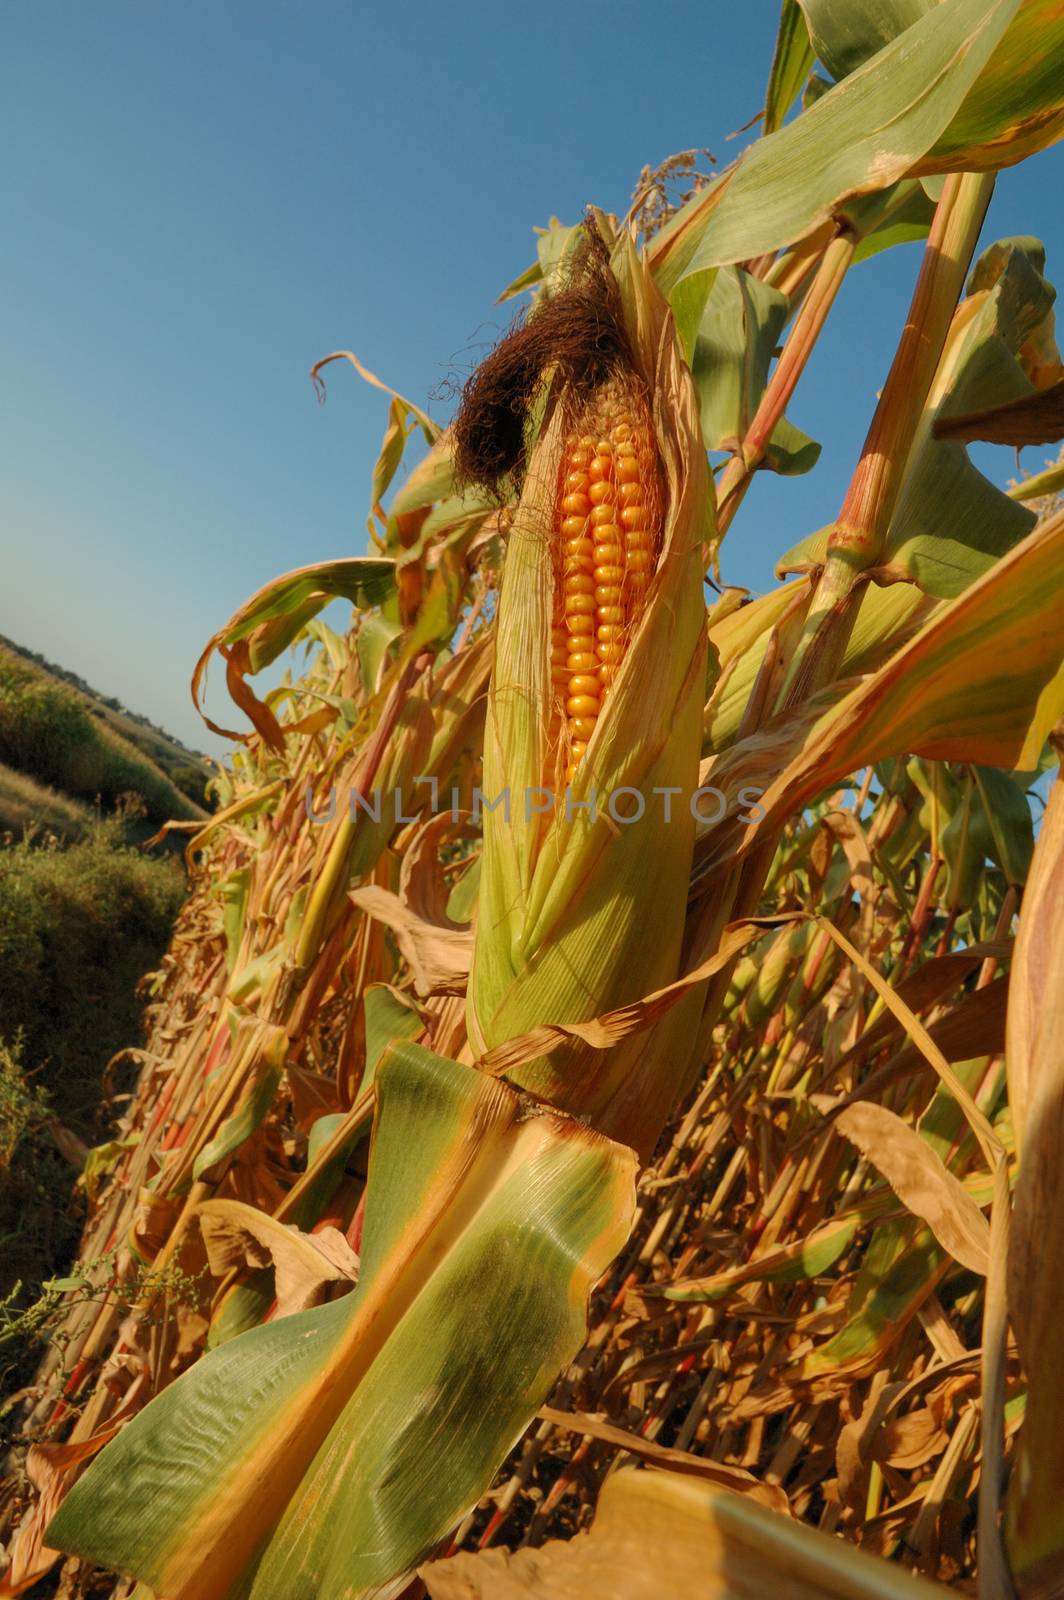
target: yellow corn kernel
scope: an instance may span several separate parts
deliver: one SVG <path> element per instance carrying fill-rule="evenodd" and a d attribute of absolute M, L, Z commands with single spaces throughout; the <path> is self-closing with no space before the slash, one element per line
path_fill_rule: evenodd
<path fill-rule="evenodd" d="M 551 647 L 551 677 L 556 710 L 551 737 L 564 737 L 568 747 L 567 772 L 571 780 L 594 732 L 601 709 L 623 661 L 628 640 L 645 603 L 660 544 L 661 485 L 652 431 L 638 404 L 613 389 L 601 396 L 599 407 L 566 437 L 561 469 L 558 506 L 560 533 L 556 570 L 557 612 Z M 564 706 L 564 733 L 557 723 Z"/>

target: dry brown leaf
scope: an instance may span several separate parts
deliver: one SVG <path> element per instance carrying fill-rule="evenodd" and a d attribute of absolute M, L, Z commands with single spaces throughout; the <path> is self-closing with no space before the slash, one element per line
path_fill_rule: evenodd
<path fill-rule="evenodd" d="M 1001 1142 L 984 1113 L 977 1105 L 926 1028 L 888 984 L 872 962 L 863 955 L 827 917 L 819 916 L 817 921 L 835 943 L 868 980 L 879 997 L 904 1027 L 911 1040 L 950 1091 L 966 1118 L 992 1171 L 1003 1154 Z"/>
<path fill-rule="evenodd" d="M 943 1250 L 973 1272 L 985 1275 L 990 1254 L 990 1225 L 962 1183 L 951 1173 L 916 1131 L 885 1107 L 863 1101 L 848 1107 L 835 1118 L 835 1127 L 868 1158 L 911 1212 L 927 1223 Z"/>
<path fill-rule="evenodd" d="M 888 1109 L 866 1101 L 849 1106 L 836 1118 L 835 1126 L 870 1160 L 913 1214 L 925 1221 L 943 1248 L 970 1270 L 985 1276 L 989 1258 L 990 1232 L 988 1222 L 958 1179 L 945 1167 L 938 1156 L 916 1131 Z"/>
<path fill-rule="evenodd" d="M 274 1266 L 275 1274 L 276 1319 L 287 1316 L 322 1302 L 331 1287 L 338 1284 L 352 1285 L 358 1281 L 359 1261 L 340 1231 L 327 1226 L 310 1235 L 236 1200 L 216 1199 L 202 1203 L 197 1212 L 212 1274 L 221 1278 L 234 1268 Z"/>
<path fill-rule="evenodd" d="M 399 882 L 399 894 L 404 903 L 423 920 L 435 927 L 466 931 L 467 925 L 458 923 L 448 915 L 447 908 L 450 897 L 450 889 L 439 859 L 440 845 L 477 838 L 480 830 L 469 820 L 470 814 L 448 810 L 432 816 L 416 829 L 403 854 Z"/>
<path fill-rule="evenodd" d="M 660 1445 L 591 1414 L 562 1411 L 550 1406 L 542 1406 L 538 1415 L 558 1427 L 616 1445 L 655 1465 L 669 1468 L 672 1472 L 699 1477 L 750 1497 L 778 1513 L 789 1515 L 789 1502 L 783 1490 L 777 1486 L 761 1482 L 745 1470 L 687 1452 Z"/>
<path fill-rule="evenodd" d="M 888 1385 L 888 1372 L 882 1369 L 873 1377 L 860 1414 L 844 1425 L 838 1436 L 835 1453 L 840 1498 L 856 1510 L 860 1509 L 866 1493 L 866 1469 L 873 1454 L 872 1441 L 900 1384 Z"/>
<path fill-rule="evenodd" d="M 422 996 L 444 993 L 464 993 L 468 979 L 473 949 L 472 929 L 433 925 L 426 921 L 397 895 L 377 885 L 366 884 L 350 892 L 349 898 L 357 907 L 392 929 L 405 959 L 411 968 L 417 993 Z"/>
<path fill-rule="evenodd" d="M 924 1465 L 945 1449 L 950 1437 L 929 1408 L 922 1408 L 905 1416 L 884 1422 L 871 1449 L 874 1458 L 896 1468 L 908 1471 Z"/>
<path fill-rule="evenodd" d="M 978 943 L 961 950 L 949 952 L 925 962 L 897 985 L 896 993 L 914 1013 L 920 1013 L 943 998 L 986 960 L 1009 960 L 1013 952 L 1013 940 L 998 940 Z M 838 1064 L 840 1068 L 856 1057 L 863 1057 L 870 1049 L 881 1044 L 903 1026 L 892 1013 L 888 1012 L 879 1017 Z M 941 1031 L 943 1023 L 950 1023 L 958 1012 L 952 1012 L 929 1027 L 929 1033 L 950 1060 L 966 1059 L 945 1046 Z M 964 999 L 971 999 L 986 992 L 978 989 Z"/>

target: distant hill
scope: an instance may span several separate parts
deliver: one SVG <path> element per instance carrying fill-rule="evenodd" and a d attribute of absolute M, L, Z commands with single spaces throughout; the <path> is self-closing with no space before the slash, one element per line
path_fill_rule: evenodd
<path fill-rule="evenodd" d="M 109 721 L 118 733 L 135 744 L 160 765 L 196 763 L 207 773 L 213 772 L 204 753 L 191 748 L 153 723 L 148 718 L 125 707 L 116 698 L 103 696 L 78 675 L 50 661 L 40 653 L 29 649 L 0 634 L 0 646 L 74 688 L 89 701 L 94 712 Z"/>
<path fill-rule="evenodd" d="M 205 785 L 215 771 L 203 756 L 114 699 L 100 695 L 76 675 L 0 635 L 0 829 L 21 833 L 34 822 L 67 837 L 79 837 L 97 805 L 107 812 L 129 808 L 129 795 L 137 795 L 147 817 L 156 825 L 168 820 L 198 820 L 206 815 Z"/>

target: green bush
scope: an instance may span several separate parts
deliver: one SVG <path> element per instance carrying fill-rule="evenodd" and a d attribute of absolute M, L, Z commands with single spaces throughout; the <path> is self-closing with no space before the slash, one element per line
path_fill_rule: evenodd
<path fill-rule="evenodd" d="M 9 1042 L 0 1037 L 0 1297 L 9 1293 L 17 1283 L 29 1283 L 35 1291 L 40 1282 L 68 1260 L 76 1244 L 80 1210 L 73 1200 L 74 1169 L 61 1154 L 49 1131 L 50 1099 L 38 1081 L 25 1071 L 22 1040 L 17 1034 Z"/>
<path fill-rule="evenodd" d="M 170 767 L 168 775 L 172 783 L 188 798 L 196 805 L 207 810 L 211 809 L 211 802 L 206 792 L 206 786 L 211 780 L 212 774 L 200 767 L 192 764 Z"/>
<path fill-rule="evenodd" d="M 43 842 L 20 841 L 0 848 L 0 1378 L 15 1369 L 28 1381 L 35 1355 L 35 1305 L 50 1308 L 47 1280 L 65 1271 L 76 1248 L 83 1212 L 82 1195 L 74 1189 L 78 1171 L 56 1141 L 57 1122 L 76 1137 L 60 1140 L 67 1151 L 80 1140 L 91 1147 L 112 1134 L 101 1108 L 102 1072 L 113 1054 L 142 1040 L 142 1004 L 135 991 L 141 975 L 159 964 L 185 891 L 183 872 L 173 857 L 150 857 L 122 842 L 123 821 L 90 822 L 87 837 L 63 848 L 54 835 Z"/>
<path fill-rule="evenodd" d="M 134 992 L 140 976 L 159 962 L 184 893 L 183 874 L 173 858 L 158 859 L 121 844 L 119 824 L 97 824 L 88 838 L 67 847 L 32 848 L 20 842 L 0 850 L 0 1035 L 10 1038 L 21 1029 L 27 1061 L 47 1064 L 45 1080 L 64 1120 L 74 1126 L 94 1109 L 99 1096 L 99 1073 L 109 1056 L 139 1036 L 139 1005 Z"/>
<path fill-rule="evenodd" d="M 9 833 L 14 840 L 29 835 L 40 843 L 53 833 L 62 839 L 72 840 L 88 836 L 94 821 L 94 813 L 88 805 L 52 787 L 44 786 L 28 775 L 0 762 L 0 838 Z"/>

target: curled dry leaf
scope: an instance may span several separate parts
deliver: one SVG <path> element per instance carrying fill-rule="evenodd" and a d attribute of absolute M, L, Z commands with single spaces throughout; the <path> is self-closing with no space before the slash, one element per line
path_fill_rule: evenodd
<path fill-rule="evenodd" d="M 950 1173 L 927 1143 L 894 1113 L 869 1101 L 848 1106 L 836 1119 L 835 1126 L 872 1162 L 911 1212 L 925 1221 L 943 1248 L 968 1269 L 985 1276 L 988 1266 L 990 1233 L 987 1221 L 961 1183 Z"/>
<path fill-rule="evenodd" d="M 366 884 L 350 892 L 349 897 L 353 904 L 392 930 L 402 953 L 413 973 L 416 992 L 422 997 L 444 993 L 465 993 L 472 958 L 473 935 L 470 929 L 434 925 L 421 917 L 397 895 L 377 885 Z"/>
<path fill-rule="evenodd" d="M 220 1199 L 207 1201 L 199 1207 L 198 1216 L 211 1271 L 218 1278 L 235 1268 L 274 1266 L 275 1273 L 276 1320 L 322 1303 L 333 1285 L 353 1286 L 358 1280 L 359 1260 L 340 1231 L 327 1226 L 310 1235 L 240 1201 Z"/>
<path fill-rule="evenodd" d="M 36 1584 L 60 1559 L 61 1552 L 44 1544 L 44 1535 L 48 1524 L 79 1472 L 117 1433 L 141 1403 L 142 1380 L 135 1379 L 124 1404 L 112 1417 L 107 1425 L 94 1432 L 89 1438 L 62 1444 L 37 1443 L 30 1448 L 26 1461 L 26 1473 L 38 1496 L 29 1514 L 20 1524 L 8 1550 L 8 1567 L 0 1579 L 0 1600 L 22 1594 Z"/>

